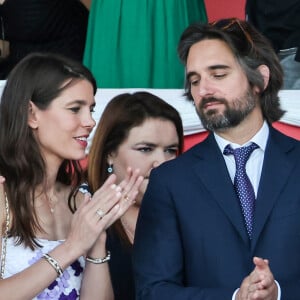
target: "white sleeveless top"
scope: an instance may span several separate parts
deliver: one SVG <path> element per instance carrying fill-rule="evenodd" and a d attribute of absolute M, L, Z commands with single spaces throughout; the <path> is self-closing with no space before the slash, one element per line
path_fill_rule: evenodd
<path fill-rule="evenodd" d="M 5 265 L 4 278 L 7 278 L 15 274 L 20 272 L 40 259 L 42 255 L 49 252 L 64 241 L 51 241 L 43 239 L 35 239 L 42 248 L 37 248 L 33 251 L 29 248 L 22 245 L 14 245 L 15 238 L 8 238 L 7 243 Z M 64 271 L 62 276 L 57 277 L 55 281 L 46 289 L 40 294 L 32 299 L 36 300 L 38 299 L 67 300 L 75 300 L 79 299 L 83 270 L 85 266 L 85 261 L 83 257 L 81 257 L 71 265 Z M 2 248 L 4 241 L 2 238 Z M 39 277 L 39 274 L 35 275 Z"/>

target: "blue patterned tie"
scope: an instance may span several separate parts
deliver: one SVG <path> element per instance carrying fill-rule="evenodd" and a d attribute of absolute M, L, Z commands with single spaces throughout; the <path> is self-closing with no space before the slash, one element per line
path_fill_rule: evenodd
<path fill-rule="evenodd" d="M 224 150 L 224 155 L 233 155 L 235 159 L 236 169 L 234 180 L 234 187 L 236 192 L 239 199 L 246 226 L 247 231 L 250 239 L 252 238 L 253 220 L 255 204 L 255 195 L 253 187 L 246 173 L 246 164 L 251 154 L 255 149 L 260 148 L 254 142 L 252 144 L 246 147 L 241 147 L 236 149 L 232 149 L 230 145 L 227 145 Z"/>

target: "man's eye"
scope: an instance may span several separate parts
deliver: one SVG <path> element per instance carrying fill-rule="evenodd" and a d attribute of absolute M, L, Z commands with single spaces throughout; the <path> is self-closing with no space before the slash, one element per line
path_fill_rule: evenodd
<path fill-rule="evenodd" d="M 214 74 L 214 77 L 218 79 L 224 78 L 226 75 L 227 74 Z"/>
<path fill-rule="evenodd" d="M 191 80 L 190 82 L 191 86 L 197 86 L 199 84 L 199 80 Z"/>
<path fill-rule="evenodd" d="M 90 112 L 93 113 L 95 112 L 95 106 L 94 106 L 90 108 Z"/>

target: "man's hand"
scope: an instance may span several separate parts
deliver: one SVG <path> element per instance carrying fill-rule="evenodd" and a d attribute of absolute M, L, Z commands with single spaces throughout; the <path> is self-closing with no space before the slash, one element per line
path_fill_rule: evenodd
<path fill-rule="evenodd" d="M 236 300 L 277 300 L 278 294 L 277 286 L 274 280 L 273 275 L 269 267 L 269 261 L 265 259 L 254 257 L 253 260 L 255 267 L 251 274 L 244 279 L 238 292 L 236 296 Z"/>

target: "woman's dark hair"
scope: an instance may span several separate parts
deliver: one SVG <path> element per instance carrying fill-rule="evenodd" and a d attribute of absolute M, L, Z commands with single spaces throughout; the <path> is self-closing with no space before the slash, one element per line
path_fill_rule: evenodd
<path fill-rule="evenodd" d="M 207 39 L 217 39 L 225 42 L 244 71 L 248 79 L 249 85 L 258 87 L 260 91 L 260 103 L 264 117 L 269 123 L 279 120 L 285 112 L 280 108 L 278 93 L 283 83 L 283 72 L 278 58 L 269 41 L 261 34 L 251 26 L 248 22 L 234 18 L 229 19 L 223 19 L 213 23 L 205 24 L 198 23 L 190 25 L 183 33 L 180 39 L 178 47 L 178 53 L 182 62 L 186 65 L 188 55 L 190 49 L 194 44 Z M 258 69 L 259 65 L 265 65 L 269 68 L 270 74 L 269 83 L 264 90 L 264 81 L 262 76 Z M 185 88 L 185 94 L 190 101 L 192 99 L 190 83 L 186 79 Z"/>
<path fill-rule="evenodd" d="M 166 120 L 172 122 L 175 126 L 179 142 L 178 154 L 182 153 L 183 149 L 183 127 L 181 118 L 176 109 L 160 98 L 148 92 L 137 92 L 132 94 L 127 93 L 121 94 L 113 98 L 108 104 L 102 114 L 94 135 L 89 153 L 88 166 L 88 182 L 91 192 L 95 192 L 100 187 L 101 187 L 108 176 L 107 167 L 108 169 L 107 159 L 109 154 L 117 150 L 119 146 L 123 143 L 128 136 L 131 129 L 141 125 L 148 119 L 157 119 Z M 117 221 L 115 226 L 123 238 L 126 239 L 126 235 L 119 221 Z"/>
<path fill-rule="evenodd" d="M 89 70 L 80 63 L 59 55 L 53 54 L 32 53 L 19 62 L 15 68 L 11 71 L 3 91 L 0 106 L 0 174 L 6 177 L 5 188 L 9 201 L 10 209 L 13 215 L 10 236 L 18 237 L 18 243 L 23 243 L 32 248 L 36 245 L 34 239 L 36 231 L 41 228 L 34 210 L 34 201 L 36 194 L 36 186 L 45 184 L 46 166 L 37 141 L 28 123 L 29 101 L 33 102 L 39 109 L 46 110 L 52 101 L 73 83 L 80 80 L 87 80 L 93 85 L 94 95 L 96 91 L 96 82 Z M 72 195 L 77 185 L 82 181 L 82 171 L 78 161 L 65 160 L 60 167 L 57 177 L 57 181 L 73 187 L 69 199 L 69 206 L 71 206 Z"/>

